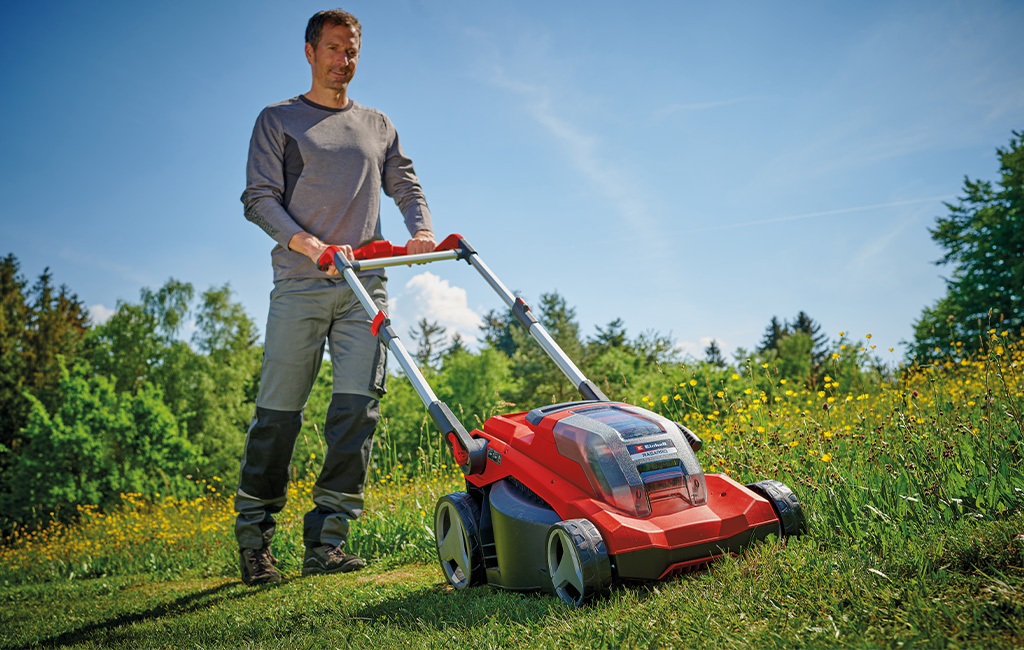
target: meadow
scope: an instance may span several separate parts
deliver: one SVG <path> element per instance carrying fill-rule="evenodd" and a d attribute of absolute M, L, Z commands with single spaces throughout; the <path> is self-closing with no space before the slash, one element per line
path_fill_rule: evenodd
<path fill-rule="evenodd" d="M 203 484 L 204 495 L 190 499 L 123 494 L 119 506 L 102 511 L 82 506 L 75 522 L 19 532 L 0 551 L 0 647 L 591 647 L 596 648 L 1011 647 L 1024 645 L 1024 481 L 1024 344 L 1009 332 L 991 330 L 980 353 L 959 355 L 854 385 L 826 376 L 824 387 L 814 391 L 780 378 L 772 364 L 714 374 L 681 367 L 664 373 L 661 385 L 637 387 L 631 401 L 688 424 L 705 442 L 699 456 L 706 472 L 725 472 L 745 483 L 771 477 L 790 485 L 803 502 L 811 530 L 805 537 L 758 544 L 703 571 L 655 584 L 618 584 L 607 596 L 576 610 L 547 595 L 503 593 L 486 587 L 455 591 L 446 585 L 436 564 L 431 527 L 435 500 L 463 485 L 444 448 L 425 441 L 418 453 L 381 455 L 370 480 L 367 512 L 353 530 L 350 547 L 371 563 L 359 574 L 300 579 L 301 522 L 312 480 L 295 476 L 273 549 L 288 580 L 280 585 L 248 589 L 237 578 L 230 485 L 217 477 Z M 844 349 L 833 354 L 838 379 Z M 387 449 L 387 430 L 378 444 Z"/>

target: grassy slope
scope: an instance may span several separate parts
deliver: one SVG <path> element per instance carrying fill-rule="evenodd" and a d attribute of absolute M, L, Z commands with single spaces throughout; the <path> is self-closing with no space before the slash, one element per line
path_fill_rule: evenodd
<path fill-rule="evenodd" d="M 780 380 L 759 391 L 737 375 L 706 387 L 721 418 L 709 422 L 686 412 L 668 413 L 697 425 L 706 442 L 701 459 L 713 472 L 716 465 L 745 482 L 772 475 L 792 485 L 806 506 L 813 531 L 806 538 L 758 545 L 705 571 L 655 585 L 616 586 L 610 595 L 575 611 L 552 597 L 506 593 L 483 587 L 456 592 L 443 583 L 439 568 L 428 563 L 434 548 L 428 529 L 435 500 L 459 485 L 450 467 L 427 463 L 410 481 L 398 463 L 374 479 L 366 513 L 353 531 L 352 548 L 373 562 L 360 574 L 291 580 L 278 586 L 248 590 L 234 576 L 229 489 L 209 485 L 207 498 L 148 502 L 126 494 L 123 506 L 105 514 L 83 508 L 80 523 L 25 534 L 0 550 L 0 647 L 508 647 L 567 648 L 1024 647 L 1024 482 L 1020 470 L 1024 453 L 1024 343 L 994 336 L 988 356 L 953 360 L 909 373 L 905 379 L 856 392 L 792 390 Z M 311 485 L 298 481 L 281 519 L 275 548 L 285 572 L 295 576 L 301 552 L 301 519 Z M 673 408 L 697 397 L 679 391 L 701 390 L 696 380 L 675 379 L 671 388 L 647 403 Z"/>
<path fill-rule="evenodd" d="M 249 589 L 233 578 L 156 581 L 142 575 L 0 588 L 1 647 L 308 647 L 441 648 L 536 647 L 540 648 L 705 647 L 1007 647 L 1024 645 L 1024 542 L 1019 537 L 1024 518 L 1019 515 L 996 523 L 961 523 L 942 537 L 913 540 L 880 564 L 861 562 L 849 553 L 820 552 L 813 538 L 758 545 L 740 558 L 721 562 L 710 570 L 655 585 L 617 586 L 607 598 L 574 611 L 552 597 L 507 593 L 484 587 L 456 592 L 443 583 L 438 567 L 431 565 L 372 566 L 362 573 L 289 580 L 278 586 Z"/>

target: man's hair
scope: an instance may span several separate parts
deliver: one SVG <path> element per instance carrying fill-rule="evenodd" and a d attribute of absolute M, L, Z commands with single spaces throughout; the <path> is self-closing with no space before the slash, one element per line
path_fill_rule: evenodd
<path fill-rule="evenodd" d="M 355 33 L 361 45 L 361 25 L 357 18 L 351 14 L 340 9 L 319 11 L 309 19 L 305 34 L 305 40 L 315 49 L 320 41 L 324 25 L 338 26 L 338 25 L 350 27 Z"/>

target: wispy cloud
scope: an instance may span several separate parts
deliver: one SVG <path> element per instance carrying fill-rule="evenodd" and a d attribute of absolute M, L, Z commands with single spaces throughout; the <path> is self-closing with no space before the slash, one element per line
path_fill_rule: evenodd
<path fill-rule="evenodd" d="M 860 275 L 860 269 L 873 265 L 878 258 L 911 226 L 918 223 L 919 215 L 915 214 L 903 220 L 883 234 L 868 241 L 850 260 L 849 265 L 854 276 Z"/>
<path fill-rule="evenodd" d="M 768 219 L 748 221 L 679 231 L 679 234 L 685 234 L 727 230 L 752 226 L 770 224 L 801 220 L 887 208 L 934 202 L 953 199 L 955 195 L 940 196 L 894 201 L 876 204 L 836 209 L 824 211 L 777 217 Z"/>
<path fill-rule="evenodd" d="M 65 247 L 58 254 L 61 259 L 98 268 L 141 285 L 151 284 L 151 278 L 144 274 L 140 273 L 133 267 L 113 262 L 107 259 L 87 254 L 76 248 Z"/>
<path fill-rule="evenodd" d="M 738 104 L 761 99 L 759 96 L 749 96 L 715 101 L 691 103 L 678 103 L 670 105 L 660 109 L 655 112 L 655 117 L 661 119 L 673 114 L 683 112 L 701 111 L 711 109 Z"/>
<path fill-rule="evenodd" d="M 565 94 L 563 87 L 558 93 L 553 86 L 525 83 L 509 77 L 502 66 L 495 64 L 488 78 L 489 83 L 509 91 L 521 101 L 526 112 L 550 135 L 574 170 L 584 177 L 597 195 L 604 198 L 619 217 L 625 230 L 632 231 L 655 232 L 662 226 L 655 216 L 656 212 L 643 197 L 651 195 L 637 180 L 632 170 L 615 161 L 602 150 L 602 139 L 585 129 L 578 120 L 569 119 L 570 108 L 560 105 L 559 98 Z"/>

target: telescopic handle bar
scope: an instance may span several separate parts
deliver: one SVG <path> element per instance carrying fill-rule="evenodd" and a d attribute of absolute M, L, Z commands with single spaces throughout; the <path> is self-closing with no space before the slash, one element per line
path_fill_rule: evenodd
<path fill-rule="evenodd" d="M 563 373 L 577 388 L 585 399 L 607 401 L 608 399 L 594 383 L 587 379 L 532 313 L 524 301 L 512 294 L 483 262 L 477 253 L 462 236 L 453 234 L 436 246 L 434 252 L 411 255 L 407 254 L 406 247 L 394 245 L 386 241 L 377 241 L 353 250 L 353 260 L 346 259 L 338 246 L 329 246 L 318 260 L 320 270 L 326 270 L 333 264 L 343 275 L 364 308 L 373 318 L 371 330 L 374 335 L 382 338 L 393 353 L 435 422 L 450 443 L 456 461 L 465 475 L 482 472 L 486 463 L 486 441 L 472 437 L 447 405 L 437 398 L 393 329 L 386 314 L 378 309 L 356 275 L 358 271 L 405 265 L 419 264 L 451 259 L 464 259 L 478 271 L 502 299 L 519 322 L 541 346 Z"/>

